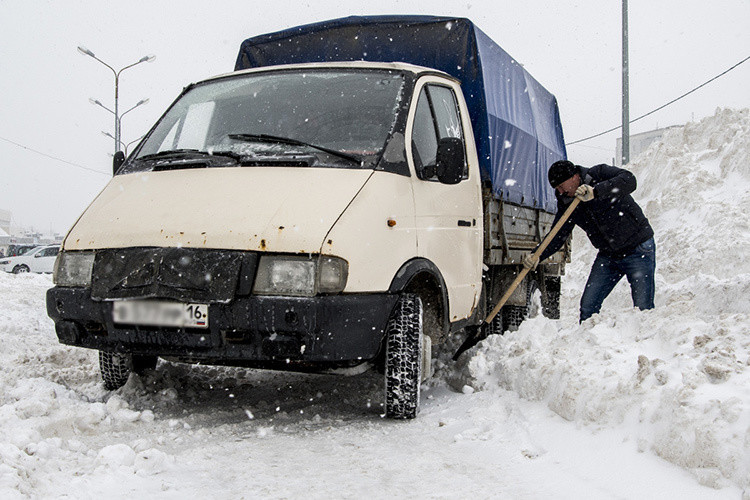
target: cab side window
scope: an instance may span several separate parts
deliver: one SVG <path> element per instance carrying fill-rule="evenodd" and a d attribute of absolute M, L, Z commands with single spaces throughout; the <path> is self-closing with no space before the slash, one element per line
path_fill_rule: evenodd
<path fill-rule="evenodd" d="M 435 165 L 437 149 L 437 133 L 425 87 L 421 92 L 418 100 L 412 136 L 412 151 L 418 174 L 423 172 L 426 165 Z M 419 178 L 423 178 L 421 174 Z"/>
<path fill-rule="evenodd" d="M 446 137 L 464 139 L 460 117 L 456 99 L 452 89 L 438 85 L 427 85 L 422 90 L 418 98 L 412 135 L 412 152 L 418 177 L 424 180 L 437 181 L 435 168 L 438 145 L 438 141 Z M 465 162 L 463 179 L 468 178 L 468 167 Z"/>

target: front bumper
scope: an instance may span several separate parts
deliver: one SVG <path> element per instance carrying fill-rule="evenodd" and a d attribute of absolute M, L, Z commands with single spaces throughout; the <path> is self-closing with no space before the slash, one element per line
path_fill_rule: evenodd
<path fill-rule="evenodd" d="M 235 298 L 230 304 L 209 304 L 209 329 L 150 327 L 114 324 L 112 320 L 112 301 L 94 301 L 88 288 L 55 287 L 47 291 L 47 313 L 54 320 L 59 341 L 63 344 L 114 352 L 171 357 L 203 363 L 319 371 L 331 368 L 353 366 L 378 357 L 389 317 L 398 297 L 392 293 L 301 297 L 248 296 Z"/>

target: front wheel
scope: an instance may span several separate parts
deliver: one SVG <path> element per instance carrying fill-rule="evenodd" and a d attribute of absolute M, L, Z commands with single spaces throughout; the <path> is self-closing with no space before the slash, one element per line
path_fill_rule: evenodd
<path fill-rule="evenodd" d="M 133 368 L 133 359 L 132 355 L 100 351 L 99 356 L 100 371 L 102 379 L 106 390 L 115 390 L 121 387 L 126 383 Z"/>
<path fill-rule="evenodd" d="M 388 418 L 401 419 L 411 419 L 416 417 L 419 405 L 421 376 L 423 359 L 422 352 L 424 346 L 423 335 L 423 312 L 421 299 L 415 294 L 403 294 L 397 303 L 387 327 L 385 370 L 385 413 Z"/>
<path fill-rule="evenodd" d="M 18 265 L 13 268 L 13 274 L 19 274 L 31 272 L 28 266 L 24 265 Z"/>

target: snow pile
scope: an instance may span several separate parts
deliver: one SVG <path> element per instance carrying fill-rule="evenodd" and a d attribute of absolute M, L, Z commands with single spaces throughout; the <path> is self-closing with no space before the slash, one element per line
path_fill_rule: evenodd
<path fill-rule="evenodd" d="M 626 282 L 622 281 L 605 303 L 602 312 L 581 325 L 577 325 L 578 300 L 596 252 L 579 229 L 575 232 L 573 261 L 563 282 L 562 320 L 554 321 L 539 317 L 526 321 L 516 333 L 491 337 L 462 358 L 464 380 L 479 390 L 513 390 L 524 398 L 542 402 L 564 418 L 596 428 L 616 428 L 641 451 L 649 451 L 692 472 L 702 484 L 719 489 L 731 482 L 743 488 L 750 488 L 750 262 L 747 257 L 750 240 L 750 110 L 720 110 L 712 117 L 671 130 L 630 165 L 640 184 L 634 196 L 643 207 L 657 234 L 657 291 L 655 311 L 634 311 Z"/>
<path fill-rule="evenodd" d="M 45 291 L 51 286 L 50 277 L 37 275 L 9 275 L 0 272 L 0 337 L 2 344 L 0 351 L 0 491 L 1 498 L 14 498 L 21 494 L 34 496 L 41 490 L 64 492 L 69 486 L 72 492 L 82 486 L 83 480 L 75 480 L 71 484 L 69 474 L 49 475 L 51 471 L 59 471 L 63 463 L 77 474 L 110 477 L 114 474 L 124 477 L 135 474 L 146 477 L 158 474 L 172 465 L 173 458 L 154 448 L 150 440 L 143 439 L 111 445 L 102 444 L 98 437 L 103 433 L 113 433 L 133 426 L 137 422 L 150 422 L 155 418 L 150 410 L 134 411 L 119 396 L 106 394 L 100 381 L 95 352 L 81 349 L 72 349 L 58 344 L 44 304 Z"/>

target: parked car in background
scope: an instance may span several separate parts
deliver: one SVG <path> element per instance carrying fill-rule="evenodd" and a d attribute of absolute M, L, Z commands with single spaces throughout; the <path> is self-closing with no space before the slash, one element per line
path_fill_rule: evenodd
<path fill-rule="evenodd" d="M 33 244 L 12 244 L 8 246 L 7 253 L 2 257 L 10 257 L 19 256 L 23 255 L 29 251 L 41 245 Z"/>
<path fill-rule="evenodd" d="M 49 245 L 47 246 L 40 246 L 33 249 L 22 255 L 8 258 L 0 259 L 0 268 L 7 272 L 16 274 L 29 272 L 42 273 L 52 273 L 55 260 L 59 251 L 60 245 Z"/>

